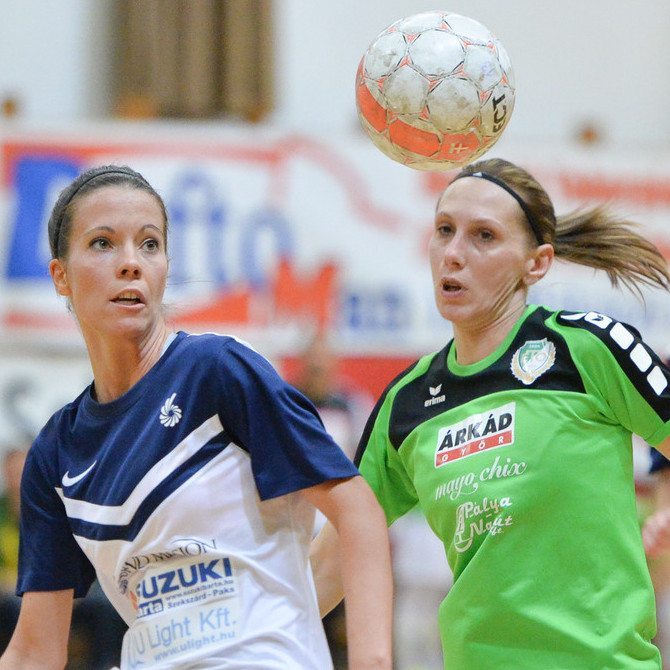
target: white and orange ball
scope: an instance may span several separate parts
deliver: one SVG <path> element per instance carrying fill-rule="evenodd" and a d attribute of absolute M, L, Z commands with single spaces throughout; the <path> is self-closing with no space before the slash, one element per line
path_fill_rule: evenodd
<path fill-rule="evenodd" d="M 377 147 L 390 158 L 410 167 L 422 170 L 447 170 L 461 167 L 479 157 L 498 140 L 509 121 L 514 107 L 515 87 L 511 62 L 502 44 L 485 26 L 471 18 L 445 11 L 432 11 L 411 16 L 395 22 L 376 37 L 362 57 L 356 76 L 356 105 L 362 126 Z"/>

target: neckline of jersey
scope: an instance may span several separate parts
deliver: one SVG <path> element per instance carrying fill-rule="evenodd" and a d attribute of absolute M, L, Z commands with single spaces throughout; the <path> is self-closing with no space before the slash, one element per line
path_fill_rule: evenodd
<path fill-rule="evenodd" d="M 523 313 L 516 322 L 500 345 L 490 354 L 481 360 L 475 363 L 464 365 L 459 364 L 456 360 L 456 351 L 453 340 L 451 341 L 447 355 L 446 361 L 448 370 L 455 375 L 464 377 L 475 374 L 487 368 L 499 359 L 509 347 L 511 343 L 516 336 L 522 325 L 531 314 L 538 309 L 538 305 L 527 305 Z"/>
<path fill-rule="evenodd" d="M 160 358 L 144 376 L 122 396 L 108 403 L 100 403 L 95 400 L 92 395 L 93 384 L 89 385 L 83 399 L 82 408 L 90 415 L 106 418 L 125 411 L 131 407 L 152 385 L 154 377 L 158 374 L 164 363 L 179 341 L 185 337 L 186 333 L 179 331 L 170 340 L 162 352 Z"/>

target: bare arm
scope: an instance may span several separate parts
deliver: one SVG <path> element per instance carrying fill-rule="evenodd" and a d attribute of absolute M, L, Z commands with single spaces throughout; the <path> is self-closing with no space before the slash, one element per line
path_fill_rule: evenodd
<path fill-rule="evenodd" d="M 328 593 L 327 599 L 330 610 L 341 600 L 342 585 L 344 590 L 349 663 L 350 670 L 384 669 L 390 670 L 392 666 L 392 609 L 393 591 L 389 542 L 385 516 L 371 490 L 361 476 L 325 483 L 303 491 L 309 500 L 324 513 L 330 522 L 315 541 L 312 562 L 318 589 Z M 335 557 L 328 555 L 331 549 L 335 549 Z"/>
<path fill-rule="evenodd" d="M 51 592 L 32 592 L 24 594 L 18 621 L 9 645 L 0 659 L 0 670 L 62 670 L 67 662 L 67 648 L 73 604 L 73 591 L 71 589 Z"/>
<path fill-rule="evenodd" d="M 327 521 L 317 536 L 312 542 L 310 555 L 320 613 L 323 618 L 340 603 L 344 596 L 341 572 L 341 561 L 339 537 L 335 528 L 330 521 Z"/>

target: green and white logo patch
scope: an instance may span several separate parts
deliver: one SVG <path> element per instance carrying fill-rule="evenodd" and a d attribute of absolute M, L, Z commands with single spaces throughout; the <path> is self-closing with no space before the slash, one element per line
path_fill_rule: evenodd
<path fill-rule="evenodd" d="M 544 339 L 527 341 L 515 352 L 512 359 L 511 368 L 512 372 L 516 378 L 526 385 L 530 385 L 545 372 L 551 368 L 555 361 L 555 345 L 545 337 Z"/>

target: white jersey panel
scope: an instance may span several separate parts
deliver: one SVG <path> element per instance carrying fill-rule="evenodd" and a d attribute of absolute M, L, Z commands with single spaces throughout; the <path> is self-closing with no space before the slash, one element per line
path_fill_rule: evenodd
<path fill-rule="evenodd" d="M 249 482 L 252 478 L 248 454 L 232 444 L 167 499 L 153 513 L 133 542 L 77 539 L 87 556 L 99 567 L 102 588 L 130 626 L 124 644 L 123 668 L 146 667 L 160 661 L 167 668 L 180 668 L 199 657 L 218 658 L 221 665 L 235 647 L 235 659 L 244 658 L 256 668 L 287 668 L 301 655 L 300 668 L 331 668 L 330 656 L 317 609 L 308 555 L 315 510 L 296 493 L 262 502 Z M 287 637 L 278 646 L 276 636 Z M 294 647 L 288 655 L 279 649 Z M 221 651 L 221 657 L 212 650 L 217 646 Z M 242 509 L 244 524 L 237 516 Z M 302 643 L 293 645 L 292 636 Z M 114 579 L 102 578 L 113 573 Z"/>

